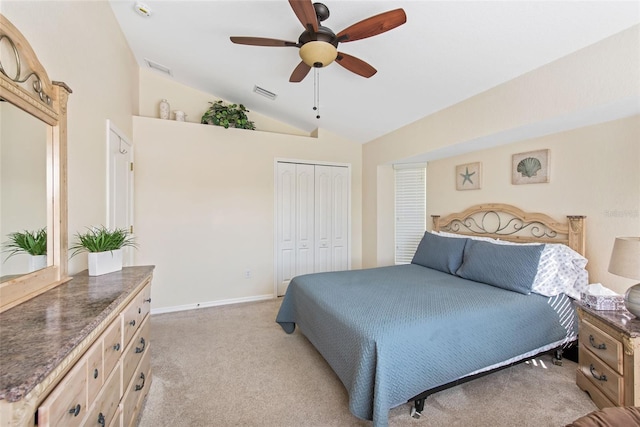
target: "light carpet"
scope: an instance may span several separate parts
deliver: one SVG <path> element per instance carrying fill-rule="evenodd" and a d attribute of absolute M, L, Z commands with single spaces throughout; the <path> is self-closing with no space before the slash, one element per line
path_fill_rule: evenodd
<path fill-rule="evenodd" d="M 274 321 L 282 299 L 240 304 L 151 316 L 152 382 L 139 425 L 143 427 L 174 426 L 243 426 L 287 427 L 312 426 L 372 426 L 371 422 L 358 419 L 349 412 L 347 391 L 322 357 L 299 331 L 288 336 Z M 554 365 L 549 355 L 524 364 L 517 365 L 428 397 L 421 419 L 410 418 L 410 403 L 392 409 L 389 414 L 390 427 L 490 426 L 494 427 L 529 426 L 533 427 L 562 426 L 596 409 L 589 397 L 575 385 L 576 364 L 566 359 L 561 367 Z"/>

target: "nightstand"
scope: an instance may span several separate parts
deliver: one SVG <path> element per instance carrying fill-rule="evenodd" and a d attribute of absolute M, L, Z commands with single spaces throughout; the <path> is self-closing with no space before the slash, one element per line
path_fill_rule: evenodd
<path fill-rule="evenodd" d="M 594 402 L 599 408 L 615 406 L 640 406 L 640 320 L 626 310 L 616 311 L 599 311 L 576 303 L 579 319 L 579 367 L 576 374 L 576 383 L 584 391 L 588 393 Z"/>

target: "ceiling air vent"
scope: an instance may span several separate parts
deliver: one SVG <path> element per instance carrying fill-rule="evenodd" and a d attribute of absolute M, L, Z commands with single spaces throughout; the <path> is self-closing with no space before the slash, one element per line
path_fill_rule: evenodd
<path fill-rule="evenodd" d="M 172 76 L 171 70 L 167 67 L 164 66 L 145 58 L 144 60 L 149 67 L 153 69 L 168 75 Z"/>
<path fill-rule="evenodd" d="M 274 99 L 278 96 L 276 94 L 267 90 L 256 85 L 253 91 L 258 94 L 263 96 L 271 100 L 276 100 Z"/>

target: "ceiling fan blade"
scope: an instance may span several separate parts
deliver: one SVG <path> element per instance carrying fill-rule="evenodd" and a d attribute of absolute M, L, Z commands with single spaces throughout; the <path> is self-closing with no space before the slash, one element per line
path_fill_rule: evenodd
<path fill-rule="evenodd" d="M 348 70 L 363 77 L 368 78 L 376 74 L 377 70 L 373 67 L 364 61 L 353 56 L 339 52 L 336 61 L 336 62 Z"/>
<path fill-rule="evenodd" d="M 311 0 L 288 0 L 294 12 L 305 29 L 308 30 L 312 29 L 314 33 L 318 31 L 318 22 L 315 9 L 313 5 Z"/>
<path fill-rule="evenodd" d="M 294 42 L 268 38 L 252 37 L 235 36 L 231 36 L 230 39 L 233 43 L 240 44 L 258 46 L 264 46 L 287 47 L 298 47 L 298 44 Z"/>
<path fill-rule="evenodd" d="M 380 34 L 400 26 L 406 22 L 406 15 L 403 9 L 400 8 L 379 14 L 366 19 L 354 24 L 337 34 L 338 42 L 348 42 L 362 39 Z"/>
<path fill-rule="evenodd" d="M 289 81 L 292 82 L 301 82 L 306 76 L 309 72 L 311 68 L 311 67 L 301 61 L 291 74 Z"/>

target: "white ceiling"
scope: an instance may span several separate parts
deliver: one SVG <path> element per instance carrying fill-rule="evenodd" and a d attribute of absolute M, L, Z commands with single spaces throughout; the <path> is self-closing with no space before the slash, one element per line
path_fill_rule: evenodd
<path fill-rule="evenodd" d="M 288 83 L 289 75 L 300 61 L 297 48 L 244 46 L 231 43 L 228 36 L 250 36 L 280 39 L 296 42 L 303 28 L 286 0 L 260 1 L 186 1 L 142 0 L 151 10 L 151 17 L 142 17 L 134 11 L 135 0 L 111 0 L 112 9 L 140 66 L 146 68 L 145 58 L 168 67 L 176 81 L 233 102 L 246 104 L 247 108 L 309 132 L 319 127 L 355 141 L 364 143 L 523 74 L 632 26 L 640 22 L 640 1 L 364 1 L 324 0 L 332 15 L 322 24 L 337 32 L 365 18 L 400 7 L 406 11 L 408 23 L 378 36 L 339 45 L 339 50 L 368 62 L 379 71 L 367 80 L 334 63 L 320 70 L 320 95 L 321 119 L 316 119 L 313 110 L 313 71 L 300 83 Z M 278 95 L 274 102 L 252 92 L 255 84 Z"/>

